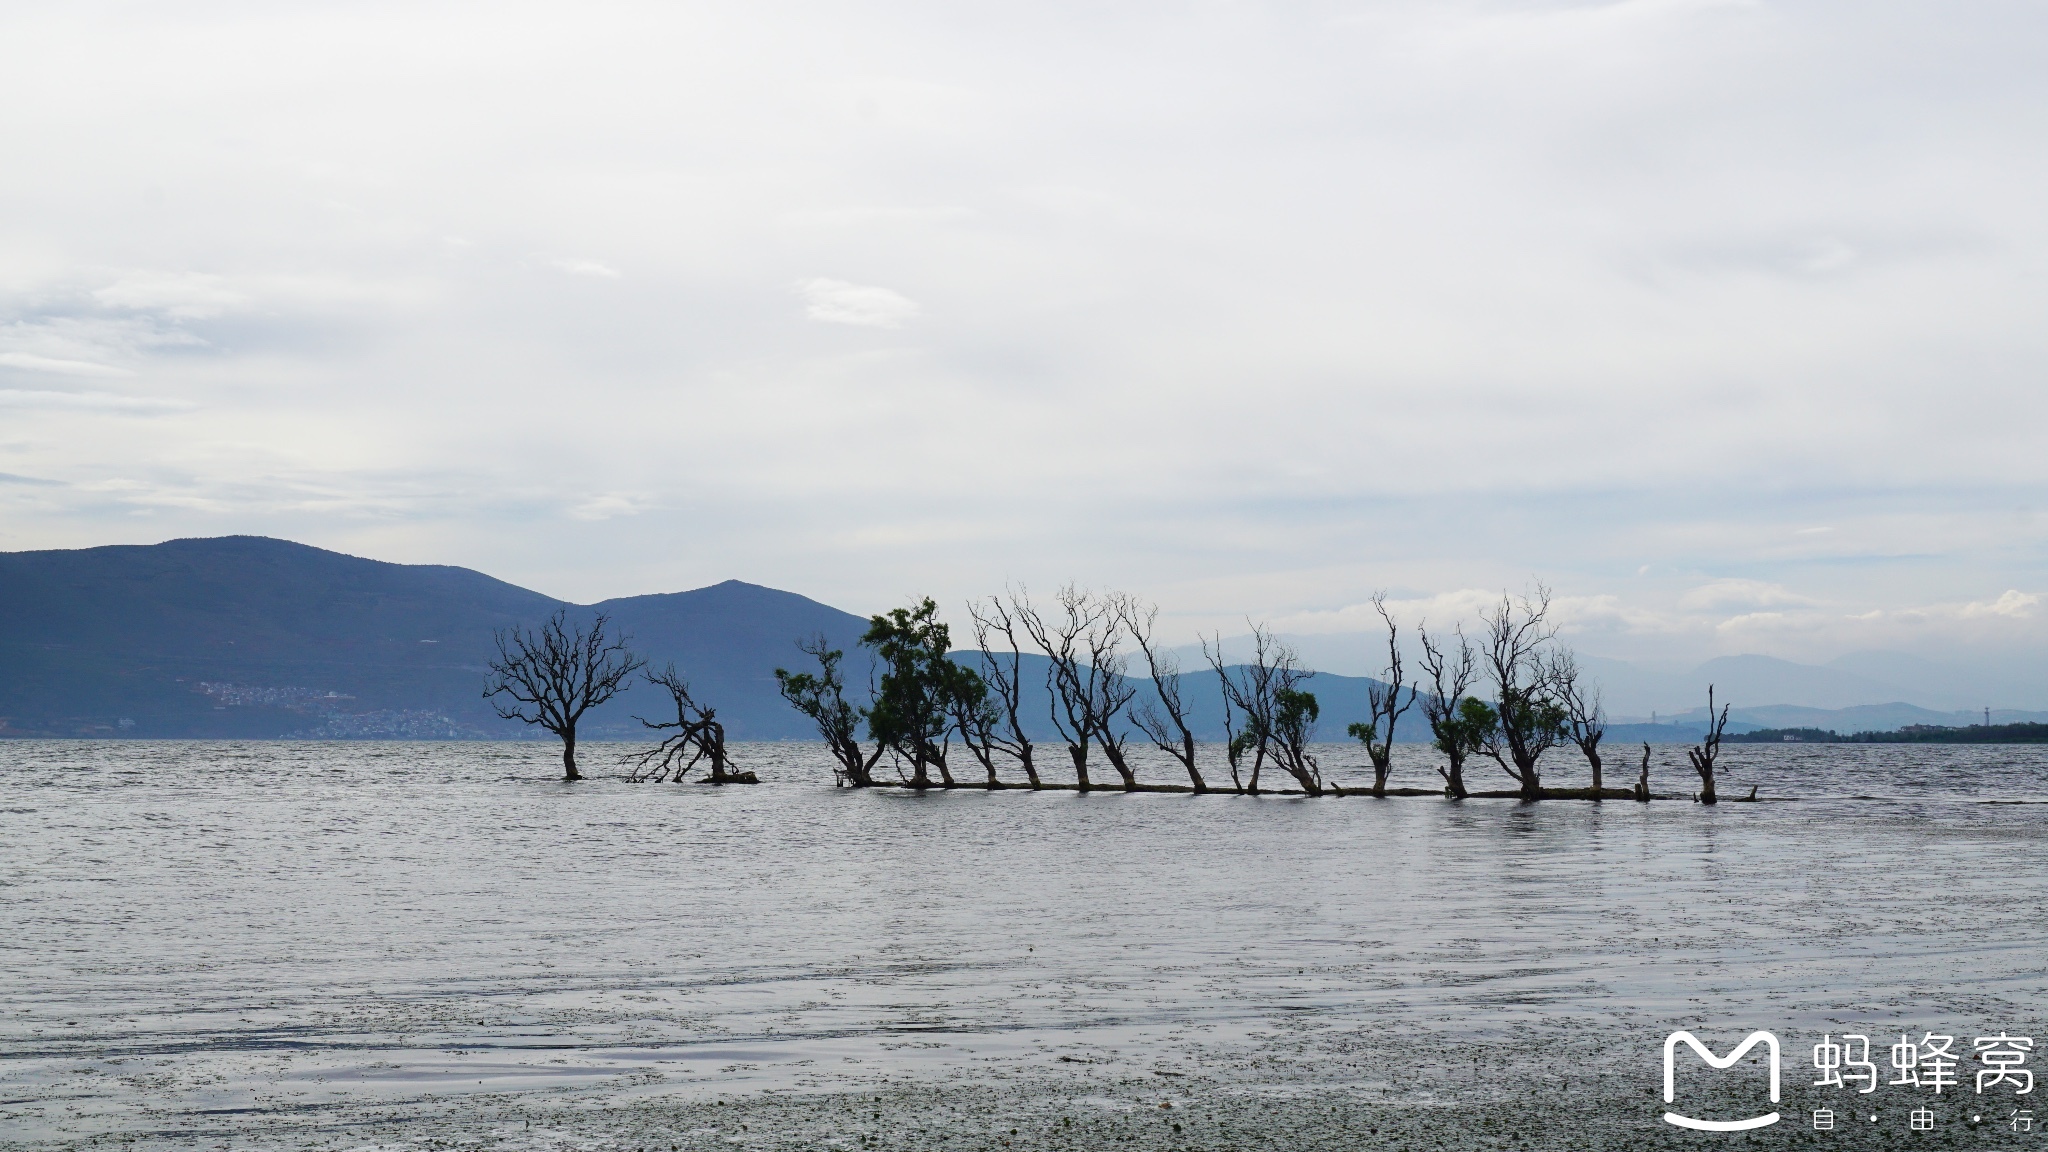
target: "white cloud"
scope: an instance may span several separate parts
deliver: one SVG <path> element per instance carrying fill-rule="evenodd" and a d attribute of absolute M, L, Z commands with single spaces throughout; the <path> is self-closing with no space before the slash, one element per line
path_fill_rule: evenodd
<path fill-rule="evenodd" d="M 63 375 L 110 377 L 133 376 L 133 372 L 127 369 L 84 360 L 50 357 L 21 352 L 0 352 L 0 366 Z"/>
<path fill-rule="evenodd" d="M 2041 595 L 2008 590 L 1989 603 L 1975 602 L 1965 605 L 1960 613 L 1966 617 L 1992 616 L 2022 619 L 2032 618 L 2034 608 L 2041 603 Z"/>
<path fill-rule="evenodd" d="M 1750 579 L 1721 579 L 1692 589 L 1679 598 L 1678 605 L 1684 609 L 1697 611 L 1738 607 L 1813 606 L 1818 603 L 1814 599 L 1793 592 L 1778 584 Z"/>
<path fill-rule="evenodd" d="M 921 311 L 917 303 L 889 289 L 824 278 L 815 278 L 801 283 L 798 290 L 807 303 L 806 314 L 811 319 L 832 323 L 893 329 L 918 316 Z"/>
<path fill-rule="evenodd" d="M 244 293 L 229 288 L 223 278 L 216 275 L 187 272 L 139 271 L 122 276 L 112 284 L 90 293 L 94 299 L 106 306 L 134 310 L 154 311 L 177 319 L 199 319 L 215 317 L 246 306 L 251 301 Z"/>
<path fill-rule="evenodd" d="M 608 493 L 589 497 L 570 508 L 570 515 L 576 519 L 588 521 L 602 521 L 624 516 L 638 515 L 648 508 L 648 500 L 642 495 L 619 493 Z"/>
<path fill-rule="evenodd" d="M 0 389 L 0 407 L 19 410 L 74 411 L 98 411 L 143 414 L 189 410 L 193 405 L 184 401 L 134 397 L 101 392 L 70 392 L 35 390 Z"/>
<path fill-rule="evenodd" d="M 561 271 L 574 275 L 613 279 L 619 279 L 621 274 L 617 269 L 596 260 L 572 258 L 554 260 L 551 265 Z"/>

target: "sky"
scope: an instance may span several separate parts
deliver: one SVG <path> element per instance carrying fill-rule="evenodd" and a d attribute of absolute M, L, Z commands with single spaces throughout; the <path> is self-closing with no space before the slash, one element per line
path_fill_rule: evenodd
<path fill-rule="evenodd" d="M 1372 591 L 1439 626 L 1543 581 L 1574 644 L 1607 657 L 1676 661 L 1752 652 L 1811 662 L 1871 649 L 2021 666 L 2048 648 L 2048 455 L 2042 452 L 2048 361 L 2048 9 L 2020 3 L 1536 2 L 1066 3 L 0 4 L 0 551 L 256 532 L 392 561 L 459 564 L 578 602 L 747 579 L 866 613 L 928 593 L 951 605 L 1014 583 L 1045 592 L 1068 580 L 1147 595 L 1179 638 L 1257 618 L 1298 634 L 1362 629 Z"/>

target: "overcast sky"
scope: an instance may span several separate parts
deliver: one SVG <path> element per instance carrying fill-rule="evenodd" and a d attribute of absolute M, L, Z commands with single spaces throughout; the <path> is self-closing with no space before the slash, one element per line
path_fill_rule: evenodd
<path fill-rule="evenodd" d="M 1011 581 L 1122 586 L 1157 598 L 1180 636 L 1256 615 L 1295 631 L 1351 630 L 1375 587 L 1440 623 L 1534 577 L 1554 584 L 1581 647 L 1617 657 L 2039 650 L 2048 636 L 2044 430 L 2048 407 L 2048 11 L 2033 3 L 1509 2 L 1027 4 L 254 4 L 5 4 L 0 31 L 0 550 L 265 533 L 393 561 L 458 563 L 577 601 L 750 579 L 865 612 L 926 592 L 953 604 Z"/>

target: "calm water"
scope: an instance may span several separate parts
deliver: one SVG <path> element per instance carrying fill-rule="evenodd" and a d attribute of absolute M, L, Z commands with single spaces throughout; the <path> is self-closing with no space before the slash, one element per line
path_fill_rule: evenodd
<path fill-rule="evenodd" d="M 768 781 L 753 789 L 556 782 L 549 745 L 13 742 L 0 745 L 0 1137 L 29 1143 L 99 1133 L 155 1134 L 345 1106 L 395 1117 L 470 1094 L 573 1096 L 600 1107 L 652 1093 L 744 1093 L 996 1076 L 1082 1060 L 1158 1068 L 1258 1050 L 1281 1027 L 1406 1026 L 1432 1043 L 1487 1044 L 1529 1028 L 1581 1027 L 1640 1050 L 1679 1025 L 1812 1032 L 2041 1028 L 2048 998 L 2043 859 L 2048 806 L 1985 802 L 2048 799 L 2048 753 L 2036 748 L 1732 747 L 1723 790 L 1803 799 L 1739 805 L 1203 797 L 833 790 L 821 752 L 799 745 L 742 745 L 739 760 Z M 1681 789 L 1678 751 L 1659 749 L 1654 787 Z M 1355 781 L 1357 754 L 1333 746 L 1325 765 Z M 1425 783 L 1418 749 L 1395 782 Z"/>

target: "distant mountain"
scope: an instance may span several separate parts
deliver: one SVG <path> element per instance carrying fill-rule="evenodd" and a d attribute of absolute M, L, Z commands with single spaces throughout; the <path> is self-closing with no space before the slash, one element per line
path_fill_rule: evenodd
<path fill-rule="evenodd" d="M 389 564 L 268 538 L 228 537 L 136 546 L 0 554 L 0 716 L 10 734 L 273 737 L 293 733 L 350 736 L 519 736 L 525 729 L 496 718 L 480 694 L 494 629 L 541 621 L 565 603 L 470 570 L 446 566 Z M 770 739 L 810 735 L 776 694 L 772 669 L 797 662 L 796 638 L 819 633 L 850 650 L 866 620 L 790 593 L 730 581 L 690 592 L 616 599 L 600 604 L 657 664 L 673 660 L 717 701 L 735 739 Z M 637 733 L 632 711 L 656 715 L 660 699 L 642 688 L 592 716 L 591 735 Z"/>
<path fill-rule="evenodd" d="M 792 593 L 734 581 L 695 590 L 572 605 L 464 568 L 384 563 L 265 537 L 225 537 L 136 546 L 0 554 L 0 733 L 11 735 L 278 738 L 521 738 L 534 730 L 497 718 L 480 694 L 496 628 L 533 626 L 563 607 L 580 619 L 602 610 L 656 668 L 673 662 L 715 708 L 733 740 L 813 739 L 816 733 L 779 697 L 773 671 L 806 666 L 796 642 L 819 634 L 846 653 L 850 697 L 864 696 L 869 666 L 857 642 L 868 620 Z M 643 685 L 589 715 L 582 733 L 588 738 L 644 736 L 634 714 L 660 718 L 666 699 Z M 1365 716 L 1368 681 L 1324 674 L 1307 685 L 1322 699 L 1324 738 L 1342 740 L 1345 723 Z M 1214 673 L 1204 668 L 1185 677 L 1191 724 L 1204 740 L 1222 737 L 1222 711 Z M 1044 657 L 1025 657 L 1026 713 L 1035 739 L 1054 741 Z M 1412 710 L 1400 725 L 1403 739 L 1422 739 L 1420 719 Z M 1139 702 L 1152 698 L 1150 682 L 1139 680 Z"/>
<path fill-rule="evenodd" d="M 857 643 L 869 620 L 789 592 L 730 580 L 699 590 L 605 600 L 593 607 L 611 615 L 654 668 L 672 662 L 716 709 L 732 740 L 815 739 L 815 731 L 781 698 L 773 672 L 778 667 L 801 670 L 811 661 L 795 647 L 800 640 L 822 635 L 831 645 L 848 653 L 849 679 L 864 690 L 865 666 Z M 601 731 L 640 737 L 644 732 L 632 714 L 658 718 L 667 698 L 642 688 L 593 713 Z"/>
<path fill-rule="evenodd" d="M 2020 709 L 2048 709 L 2048 665 L 2023 659 L 2004 659 L 1979 667 L 1944 663 L 1896 652 L 1867 651 L 1848 654 L 1818 666 L 1756 654 L 1721 657 L 1697 665 L 1621 660 L 1580 653 L 1580 665 L 1601 688 L 1611 715 L 1643 720 L 1704 707 L 1707 685 L 1716 685 L 1717 699 L 1738 705 L 1838 709 L 1898 702 L 1939 713 L 1979 710 Z M 1371 675 L 1385 664 L 1384 634 L 1347 633 L 1282 636 L 1314 668 L 1350 675 Z M 1222 644 L 1227 659 L 1242 660 L 1249 649 L 1247 637 L 1225 637 Z M 1198 647 L 1178 649 L 1184 661 L 1197 665 L 1202 658 Z M 1412 668 L 1415 653 L 1407 653 Z"/>
<path fill-rule="evenodd" d="M 790 593 L 734 580 L 689 591 L 574 605 L 459 567 L 384 563 L 265 537 L 227 537 L 77 550 L 0 553 L 0 736 L 519 738 L 535 732 L 497 718 L 480 695 L 496 629 L 538 623 L 560 608 L 581 619 L 603 610 L 657 668 L 672 661 L 717 709 L 733 740 L 813 739 L 816 733 L 779 698 L 773 670 L 805 666 L 796 642 L 818 634 L 845 652 L 850 696 L 859 699 L 868 683 L 868 663 L 857 642 L 867 618 Z M 1830 727 L 1840 732 L 1974 721 L 1969 714 L 1920 706 L 1881 676 L 1934 684 L 1953 671 L 1897 654 L 1863 653 L 1825 668 L 1753 656 L 1729 657 L 1687 670 L 1656 669 L 1586 656 L 1583 663 L 1605 688 L 1610 712 L 1622 719 L 1645 719 L 1654 707 L 1665 725 L 1616 725 L 1617 740 L 1687 739 L 1704 718 L 1705 684 L 1716 683 L 1741 727 Z M 1307 682 L 1322 706 L 1321 739 L 1343 741 L 1345 724 L 1365 718 L 1370 679 L 1324 671 Z M 1220 692 L 1198 649 L 1184 653 L 1183 691 L 1198 738 L 1219 739 L 1223 732 Z M 586 718 L 586 737 L 643 737 L 634 715 L 659 716 L 666 699 L 642 685 Z M 1027 715 L 1035 740 L 1054 742 L 1043 657 L 1026 657 Z M 1365 637 L 1322 637 L 1312 647 L 1323 655 L 1365 661 Z M 1428 738 L 1418 710 L 1402 718 L 1399 740 Z M 1993 710 L 2000 723 L 2041 719 L 2042 713 Z M 1154 698 L 1149 681 L 1136 680 L 1137 704 Z"/>

